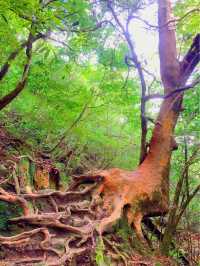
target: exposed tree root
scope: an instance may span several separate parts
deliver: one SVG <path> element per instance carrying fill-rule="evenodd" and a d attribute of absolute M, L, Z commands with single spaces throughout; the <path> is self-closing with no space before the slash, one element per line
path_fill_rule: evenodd
<path fill-rule="evenodd" d="M 6 201 L 12 203 L 19 203 L 22 208 L 23 211 L 25 216 L 28 215 L 29 215 L 29 209 L 27 201 L 23 198 L 19 196 L 6 192 L 3 188 L 0 188 L 0 200 Z"/>
<path fill-rule="evenodd" d="M 105 243 L 109 245 L 109 246 L 112 250 L 114 252 L 109 251 L 110 255 L 114 258 L 117 259 L 115 258 L 122 260 L 125 266 L 128 266 L 127 261 L 130 260 L 130 256 L 125 252 L 121 251 L 116 242 L 112 241 L 111 242 L 108 238 L 104 237 L 103 239 Z"/>
<path fill-rule="evenodd" d="M 11 244 L 15 241 L 21 240 L 32 237 L 35 233 L 36 234 L 40 232 L 44 232 L 45 230 L 45 236 L 46 234 L 46 228 L 37 228 L 39 229 L 35 229 L 30 231 L 24 232 L 15 236 L 7 237 L 0 236 L 1 245 L 2 244 Z"/>
<path fill-rule="evenodd" d="M 75 177 L 74 181 L 70 187 L 66 192 L 56 191 L 46 191 L 35 193 L 23 194 L 17 195 L 0 188 L 0 200 L 18 204 L 22 208 L 24 215 L 10 219 L 10 223 L 18 225 L 18 227 L 22 232 L 13 236 L 0 236 L 1 251 L 1 259 L 11 264 L 14 260 L 17 265 L 37 265 L 38 262 L 44 262 L 48 265 L 70 265 L 70 263 L 75 261 L 75 265 L 84 265 L 80 258 L 80 254 L 84 258 L 88 252 L 91 254 L 95 247 L 96 239 L 99 233 L 100 238 L 105 231 L 109 231 L 112 226 L 120 218 L 125 214 L 130 225 L 133 223 L 138 238 L 142 241 L 144 241 L 140 223 L 145 213 L 145 208 L 140 202 L 148 202 L 150 196 L 146 195 L 144 198 L 143 192 L 130 189 L 130 172 L 125 172 L 129 176 L 122 175 L 121 170 L 114 169 L 109 172 L 103 171 L 93 174 L 87 176 Z M 111 256 L 120 261 L 125 265 L 130 258 L 129 254 L 124 251 L 114 242 L 106 238 L 102 238 L 107 246 Z M 136 185 L 138 181 L 131 176 L 135 183 L 131 185 Z M 5 252 L 7 257 L 2 256 Z"/>
<path fill-rule="evenodd" d="M 94 248 L 96 219 L 94 209 L 92 210 L 91 204 L 94 190 L 98 185 L 97 182 L 85 180 L 73 182 L 74 188 L 65 192 L 57 191 L 49 191 L 34 193 L 17 195 L 0 187 L 0 200 L 12 203 L 17 204 L 22 208 L 24 215 L 10 219 L 10 223 L 15 223 L 22 232 L 13 236 L 0 236 L 1 251 L 1 259 L 7 263 L 17 265 L 35 265 L 39 262 L 46 262 L 47 265 L 61 265 L 68 264 L 77 257 L 84 252 L 90 247 Z M 6 255 L 4 258 L 4 252 Z"/>

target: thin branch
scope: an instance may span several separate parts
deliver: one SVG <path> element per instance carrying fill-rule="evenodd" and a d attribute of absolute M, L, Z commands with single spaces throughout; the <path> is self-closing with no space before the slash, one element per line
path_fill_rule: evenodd
<path fill-rule="evenodd" d="M 191 201 L 200 190 L 200 185 L 198 185 L 194 190 L 188 197 L 186 201 L 182 204 L 180 213 L 178 215 L 176 219 L 176 225 L 178 224 L 181 218 L 187 207 Z"/>
<path fill-rule="evenodd" d="M 122 88 L 121 86 L 121 91 L 122 91 L 126 88 L 128 81 L 130 73 L 130 69 L 128 66 L 127 74 L 124 82 Z"/>
<path fill-rule="evenodd" d="M 27 40 L 21 44 L 19 48 L 18 48 L 14 51 L 8 56 L 7 60 L 1 68 L 0 71 L 0 81 L 4 78 L 8 71 L 11 65 L 11 62 L 14 61 L 15 58 L 19 55 L 20 51 L 24 49 L 27 45 L 28 44 L 28 40 Z M 32 43 L 33 43 L 39 39 L 46 37 L 44 36 L 46 35 L 40 33 L 38 34 L 34 37 L 33 36 Z"/>
<path fill-rule="evenodd" d="M 186 193 L 188 199 L 189 196 L 189 169 L 190 168 L 186 167 L 185 172 L 185 177 Z M 184 132 L 184 158 L 185 164 L 187 163 L 188 159 L 188 145 L 187 140 Z"/>
<path fill-rule="evenodd" d="M 83 107 L 80 113 L 71 125 L 64 133 L 63 135 L 58 142 L 48 153 L 52 153 L 64 140 L 68 135 L 71 130 L 76 126 L 81 119 L 85 113 L 85 112 L 87 109 L 89 102 L 87 102 Z"/>
<path fill-rule="evenodd" d="M 104 25 L 102 24 L 109 24 L 113 27 L 115 27 L 112 22 L 113 21 L 108 20 L 104 20 L 99 22 L 93 27 L 86 28 L 80 29 L 75 30 L 77 29 L 71 29 L 71 32 L 79 33 L 84 32 L 91 32 L 95 31 L 99 29 Z"/>
<path fill-rule="evenodd" d="M 107 5 L 111 12 L 115 20 L 115 21 L 118 25 L 123 33 L 125 34 L 125 30 L 123 26 L 115 12 L 112 5 L 112 1 L 110 0 L 108 0 L 107 3 Z"/>
<path fill-rule="evenodd" d="M 148 27 L 153 29 L 155 30 L 160 29 L 169 25 L 169 24 L 176 23 L 178 24 L 179 23 L 185 18 L 195 12 L 199 12 L 200 10 L 200 8 L 195 8 L 191 10 L 184 14 L 182 17 L 169 20 L 165 23 L 163 25 L 159 25 L 161 26 L 151 24 L 146 20 L 140 17 L 135 15 L 131 17 L 133 18 L 131 19 L 136 19 L 142 22 L 148 26 Z"/>
<path fill-rule="evenodd" d="M 37 232 L 42 232 L 47 229 L 45 227 L 41 227 L 41 228 L 34 229 L 30 231 L 26 231 L 22 233 L 12 236 L 0 236 L 0 242 L 3 243 L 4 241 L 8 242 L 17 241 L 27 237 L 34 236 L 32 235 L 39 233 Z"/>
<path fill-rule="evenodd" d="M 147 69 L 143 67 L 145 66 L 141 66 L 143 72 L 150 76 L 153 79 L 150 85 L 149 87 L 148 85 L 148 89 L 151 87 L 154 82 L 156 82 L 160 84 L 161 85 L 162 85 L 161 81 L 158 80 L 155 74 L 154 74 Z M 134 65 L 134 60 L 130 57 L 127 55 L 126 55 L 124 60 L 126 64 L 128 67 L 132 67 L 136 68 L 135 63 Z M 133 63 L 133 64 L 130 62 L 131 60 Z"/>
<path fill-rule="evenodd" d="M 141 117 L 141 124 L 142 134 L 141 138 L 140 159 L 140 163 L 142 163 L 145 158 L 147 154 L 146 142 L 147 130 L 147 120 L 143 117 L 145 117 L 146 101 L 143 100 L 146 94 L 147 88 L 141 64 L 138 60 L 137 54 L 136 54 L 134 46 L 130 36 L 129 29 L 129 25 L 131 21 L 132 17 L 133 10 L 131 10 L 126 23 L 126 26 L 124 27 L 117 15 L 112 5 L 112 2 L 113 1 L 109 0 L 107 1 L 108 5 L 108 9 L 109 8 L 116 23 L 119 27 L 127 42 L 131 55 L 131 60 L 133 61 L 134 65 L 136 68 L 140 79 L 141 87 L 141 107 L 140 105 L 141 114 L 140 119 Z M 127 61 L 125 57 L 125 63 Z"/>
<path fill-rule="evenodd" d="M 45 4 L 45 0 L 44 3 L 42 5 L 43 8 L 47 7 L 48 5 L 54 2 L 58 1 L 59 0 L 48 0 Z"/>
<path fill-rule="evenodd" d="M 200 147 L 200 145 L 197 145 L 197 147 L 192 154 L 189 159 L 185 162 L 184 167 L 182 170 L 181 175 L 176 186 L 172 207 L 170 210 L 168 218 L 167 226 L 165 230 L 163 241 L 163 245 L 162 249 L 166 249 L 166 245 L 168 249 L 169 248 L 168 244 L 169 236 L 172 237 L 173 233 L 174 233 L 179 222 L 185 210 L 189 203 L 199 190 L 200 189 L 200 185 L 194 190 L 192 194 L 188 197 L 184 203 L 180 205 L 180 197 L 182 190 L 184 180 L 186 171 L 188 170 L 191 165 L 195 162 L 195 159 L 199 151 Z M 176 213 L 179 212 L 178 214 Z"/>
<path fill-rule="evenodd" d="M 158 99 L 158 98 L 162 99 L 166 99 L 173 96 L 175 94 L 180 93 L 193 88 L 199 84 L 200 82 L 200 77 L 195 80 L 195 81 L 190 84 L 183 87 L 177 89 L 173 91 L 172 92 L 165 95 L 157 94 L 153 94 L 145 96 L 144 99 L 146 101 L 154 99 Z"/>
<path fill-rule="evenodd" d="M 69 47 L 69 50 L 74 51 L 73 48 L 72 48 L 65 42 L 58 39 L 56 39 L 50 36 L 47 36 L 47 40 L 48 39 L 57 43 L 60 44 L 65 47 L 65 45 L 68 49 Z"/>
<path fill-rule="evenodd" d="M 200 12 L 200 8 L 195 8 L 191 10 L 190 10 L 183 15 L 182 17 L 174 19 L 168 21 L 166 25 L 162 25 L 164 26 L 169 25 L 171 23 L 175 23 L 176 22 L 180 23 L 183 19 L 195 12 Z"/>
<path fill-rule="evenodd" d="M 183 169 L 182 172 L 181 177 L 178 182 L 176 186 L 175 197 L 174 195 L 173 205 L 175 209 L 176 207 L 175 212 L 177 208 L 179 203 L 179 199 L 183 183 L 185 175 L 185 172 L 188 171 L 189 167 L 193 164 L 196 157 L 200 149 L 200 145 L 197 145 L 197 147 L 194 151 L 191 156 L 185 164 Z"/>
<path fill-rule="evenodd" d="M 148 116 L 145 116 L 144 118 L 149 121 L 153 124 L 156 125 L 156 123 L 159 123 L 157 122 L 152 118 Z"/>
<path fill-rule="evenodd" d="M 30 70 L 31 61 L 32 57 L 32 49 L 33 37 L 31 33 L 30 32 L 29 37 L 26 46 L 27 46 L 26 53 L 27 57 L 27 61 L 24 67 L 21 79 L 17 84 L 14 90 L 13 90 L 9 93 L 0 99 L 0 110 L 1 110 L 9 104 L 13 99 L 17 97 L 19 93 L 23 90 L 26 84 L 28 79 L 28 75 Z"/>
<path fill-rule="evenodd" d="M 29 16 L 22 13 L 19 13 L 19 10 L 18 12 L 14 9 L 13 8 L 9 8 L 9 10 L 19 17 L 32 23 L 35 23 L 35 19 L 34 18 Z"/>

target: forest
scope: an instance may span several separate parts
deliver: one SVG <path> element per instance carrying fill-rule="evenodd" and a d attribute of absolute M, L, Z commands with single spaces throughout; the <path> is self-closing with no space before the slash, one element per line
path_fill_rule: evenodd
<path fill-rule="evenodd" d="M 181 265 L 200 266 L 200 63 L 200 0 L 0 0 L 0 266 L 176 266 Z"/>

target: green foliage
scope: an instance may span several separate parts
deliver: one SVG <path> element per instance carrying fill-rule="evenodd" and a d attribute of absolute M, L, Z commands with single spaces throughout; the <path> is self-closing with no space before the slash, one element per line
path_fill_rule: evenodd
<path fill-rule="evenodd" d="M 9 219 L 16 217 L 20 215 L 22 215 L 22 211 L 18 206 L 14 204 L 10 204 L 6 202 L 0 201 L 0 229 L 1 233 L 5 233 L 8 232 L 9 226 Z"/>
<path fill-rule="evenodd" d="M 129 71 L 123 59 L 128 53 L 127 46 L 119 36 L 119 32 L 109 23 L 95 29 L 98 23 L 108 18 L 107 5 L 103 2 L 100 8 L 95 10 L 90 2 L 85 0 L 53 1 L 48 5 L 42 7 L 39 0 L 0 0 L 0 67 L 6 62 L 8 56 L 26 40 L 30 31 L 34 36 L 39 32 L 44 34 L 48 33 L 46 39 L 39 40 L 33 46 L 33 56 L 30 74 L 25 90 L 5 109 L 0 114 L 0 118 L 6 128 L 16 136 L 25 140 L 36 150 L 49 151 L 64 137 L 63 141 L 53 153 L 56 165 L 60 169 L 63 186 L 69 181 L 69 176 L 75 168 L 88 166 L 88 170 L 93 167 L 98 168 L 117 167 L 132 169 L 138 164 L 140 141 L 140 89 L 139 82 L 134 70 Z M 184 161 L 184 136 L 188 142 L 188 156 L 190 156 L 200 138 L 200 97 L 198 85 L 195 90 L 190 90 L 186 92 L 184 100 L 185 109 L 176 128 L 177 141 L 180 149 L 174 153 L 171 172 L 171 182 L 173 188 L 179 178 Z M 194 35 L 199 31 L 200 20 L 198 12 L 193 12 L 177 23 L 178 45 L 182 57 L 188 48 Z M 5 78 L 0 84 L 0 97 L 11 91 L 19 81 L 26 58 L 25 52 L 23 49 L 11 65 L 9 72 Z M 198 8 L 199 0 L 177 1 L 174 8 L 176 17 L 181 17 L 192 9 Z M 189 168 L 189 185 L 191 191 L 195 188 L 198 182 L 196 173 L 200 171 L 199 166 L 199 160 Z M 129 0 L 131 1 L 116 1 L 120 12 L 121 8 L 137 8 L 149 1 Z M 150 101 L 147 105 L 147 115 L 153 118 L 157 116 L 159 104 L 155 101 Z M 200 202 L 195 198 L 189 207 L 189 212 L 193 213 L 200 209 Z M 151 89 L 150 93 L 161 92 L 160 84 L 156 83 Z M 65 159 L 70 151 L 74 152 L 68 163 L 63 163 L 60 158 Z M 117 231 L 122 237 L 126 239 L 126 227 Z M 149 123 L 148 138 L 150 138 L 153 125 Z M 145 76 L 148 84 L 150 79 Z M 171 198 L 174 193 L 172 188 Z"/>
<path fill-rule="evenodd" d="M 69 147 L 80 151 L 71 161 L 71 168 L 83 160 L 86 154 L 92 154 L 108 162 L 108 166 L 115 166 L 132 169 L 138 162 L 140 128 L 136 126 L 139 122 L 139 112 L 138 108 L 139 98 L 139 93 L 137 81 L 131 77 L 127 78 L 127 67 L 124 62 L 124 57 L 127 52 L 126 45 L 118 41 L 116 46 L 110 45 L 116 37 L 113 32 L 113 27 L 101 28 L 96 31 L 83 31 L 82 29 L 92 29 L 96 23 L 96 19 L 93 15 L 92 8 L 88 1 L 54 1 L 43 8 L 36 0 L 24 1 L 1 1 L 0 7 L 2 11 L 0 31 L 0 36 L 2 40 L 1 47 L 3 52 L 0 56 L 0 63 L 4 63 L 9 53 L 19 46 L 21 42 L 27 38 L 29 29 L 34 35 L 39 32 L 52 31 L 51 37 L 62 41 L 67 44 L 64 46 L 55 41 L 39 40 L 34 46 L 33 60 L 27 87 L 7 108 L 0 116 L 6 122 L 11 132 L 19 136 L 23 136 L 27 141 L 40 149 L 50 150 L 66 132 L 65 145 Z M 12 65 L 7 76 L 0 85 L 0 98 L 14 88 L 20 77 L 25 59 L 24 51 L 21 52 Z M 74 122 L 82 111 L 87 102 L 87 108 L 83 115 L 76 125 L 71 128 Z M 58 28 L 65 31 L 67 35 L 60 33 Z"/>
<path fill-rule="evenodd" d="M 176 14 L 174 15 L 178 15 L 180 17 L 184 16 L 185 14 L 189 14 L 184 18 L 184 20 L 180 22 L 179 26 L 179 30 L 185 35 L 188 35 L 188 33 L 192 36 L 193 36 L 198 33 L 199 29 L 200 20 L 199 15 L 199 0 L 188 0 L 186 1 L 182 1 L 177 3 L 175 11 L 176 11 Z"/>
<path fill-rule="evenodd" d="M 130 243 L 128 242 L 130 237 L 131 236 L 133 232 L 132 228 L 128 225 L 128 223 L 126 219 L 120 219 L 117 224 L 115 228 L 116 231 L 119 237 L 121 237 L 126 243 L 127 241 L 128 246 L 127 247 L 129 250 Z"/>
<path fill-rule="evenodd" d="M 178 1 L 175 8 L 175 16 L 178 18 L 182 18 L 177 24 L 177 31 L 180 41 L 178 44 L 179 48 L 182 53 L 186 51 L 187 51 L 188 47 L 191 43 L 192 40 L 195 35 L 199 33 L 200 18 L 199 13 L 199 0 L 186 0 L 182 1 Z"/>
<path fill-rule="evenodd" d="M 185 255 L 185 251 L 181 249 L 172 249 L 174 250 L 170 250 L 169 255 L 170 256 L 174 259 L 179 263 L 181 263 L 181 259 L 180 258 Z"/>
<path fill-rule="evenodd" d="M 122 73 L 121 68 L 112 69 L 99 64 L 92 66 L 88 58 L 86 67 L 78 66 L 72 62 L 67 63 L 60 58 L 59 60 L 53 56 L 45 59 L 43 56 L 46 52 L 40 52 L 40 54 L 36 55 L 33 63 L 27 89 L 9 106 L 4 114 L 8 112 L 12 115 L 17 112 L 16 125 L 12 122 L 8 125 L 11 131 L 25 137 L 32 142 L 48 149 L 52 147 L 74 122 L 81 112 L 87 101 L 88 105 L 82 118 L 66 137 L 66 142 L 71 146 L 76 146 L 83 147 L 87 144 L 89 151 L 97 153 L 101 156 L 106 155 L 108 160 L 113 161 L 112 165 L 130 168 L 137 164 L 138 145 L 136 140 L 139 135 L 139 128 L 134 128 L 139 122 L 139 114 L 137 104 L 139 99 L 137 83 L 129 79 L 124 89 L 124 75 L 127 69 L 124 69 Z M 15 77 L 11 71 L 12 79 L 8 79 L 1 85 L 5 93 L 13 86 Z M 20 67 L 16 66 L 16 72 Z"/>
<path fill-rule="evenodd" d="M 163 266 L 160 262 L 156 262 L 155 265 L 156 266 Z"/>
<path fill-rule="evenodd" d="M 97 265 L 98 266 L 110 266 L 111 264 L 111 262 L 109 258 L 104 254 L 105 250 L 104 244 L 102 239 L 99 238 L 97 242 L 97 244 L 95 250 L 95 261 Z"/>

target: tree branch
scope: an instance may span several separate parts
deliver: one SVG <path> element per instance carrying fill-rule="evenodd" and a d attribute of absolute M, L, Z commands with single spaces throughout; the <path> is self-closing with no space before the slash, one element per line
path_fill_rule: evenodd
<path fill-rule="evenodd" d="M 26 43 L 27 48 L 26 51 L 27 61 L 24 67 L 21 79 L 17 84 L 14 90 L 9 93 L 0 99 L 0 110 L 1 110 L 9 104 L 13 99 L 17 97 L 19 93 L 23 90 L 27 82 L 31 63 L 32 55 L 32 46 L 34 38 L 33 37 L 31 31 L 28 38 L 28 40 Z"/>
<path fill-rule="evenodd" d="M 14 51 L 8 56 L 7 60 L 1 68 L 0 71 L 0 81 L 4 78 L 8 71 L 11 65 L 11 62 L 14 61 L 15 58 L 19 55 L 20 51 L 24 49 L 27 45 L 28 44 L 28 40 L 27 40 L 21 44 L 19 48 L 18 48 Z M 40 33 L 38 34 L 34 37 L 32 39 L 32 43 L 33 43 L 39 39 L 46 37 L 44 36 L 46 35 Z"/>
<path fill-rule="evenodd" d="M 82 32 L 91 32 L 95 31 L 99 29 L 104 25 L 102 24 L 109 24 L 114 27 L 113 23 L 111 22 L 113 21 L 108 20 L 105 20 L 98 22 L 95 26 L 91 28 L 92 27 L 80 29 L 75 30 L 77 29 L 72 29 L 71 32 L 79 33 Z"/>
<path fill-rule="evenodd" d="M 154 99 L 158 99 L 158 98 L 162 99 L 166 99 L 171 97 L 175 94 L 180 93 L 193 88 L 200 83 L 200 77 L 195 80 L 195 81 L 190 84 L 179 88 L 165 95 L 157 94 L 153 94 L 145 96 L 144 99 L 146 101 Z"/>
<path fill-rule="evenodd" d="M 197 34 L 193 40 L 192 44 L 190 48 L 184 57 L 181 63 L 180 62 L 181 68 L 181 75 L 183 80 L 187 80 L 193 71 L 194 69 L 200 61 L 200 33 L 198 34 Z"/>
<path fill-rule="evenodd" d="M 146 102 L 143 100 L 146 94 L 147 89 L 145 80 L 142 67 L 140 62 L 139 61 L 132 41 L 130 36 L 129 29 L 129 25 L 132 18 L 132 16 L 133 10 L 130 11 L 128 18 L 126 22 L 126 26 L 123 26 L 123 25 L 119 19 L 112 5 L 112 1 L 108 0 L 107 2 L 109 10 L 111 11 L 112 15 L 115 20 L 116 23 L 119 27 L 124 37 L 127 42 L 130 52 L 132 61 L 137 70 L 140 79 L 141 87 L 141 103 L 140 108 L 141 114 L 140 112 L 141 126 L 142 132 L 141 139 L 140 158 L 140 162 L 141 164 L 144 160 L 147 154 L 146 135 L 147 137 L 147 121 L 145 117 Z M 129 67 L 128 63 L 127 59 L 129 58 L 127 57 L 126 56 L 125 61 Z"/>
<path fill-rule="evenodd" d="M 176 226 L 177 226 L 181 218 L 187 207 L 191 201 L 200 190 L 200 185 L 198 185 L 194 190 L 188 197 L 185 202 L 184 201 L 181 207 L 180 213 L 177 215 L 176 220 Z"/>
<path fill-rule="evenodd" d="M 193 9 L 192 9 L 185 13 L 182 17 L 168 20 L 166 23 L 161 26 L 155 25 L 150 24 L 148 21 L 138 16 L 132 16 L 133 19 L 136 19 L 142 22 L 148 26 L 148 27 L 153 29 L 154 30 L 168 26 L 170 24 L 178 23 L 176 25 L 179 23 L 188 16 L 195 12 L 199 12 L 200 10 L 200 8 L 195 8 Z"/>
<path fill-rule="evenodd" d="M 58 142 L 49 152 L 50 153 L 51 153 L 61 144 L 68 134 L 77 124 L 83 116 L 85 113 L 85 112 L 87 109 L 89 102 L 85 102 L 87 103 L 83 106 L 83 108 L 78 116 L 71 125 L 64 133 L 63 135 Z"/>
<path fill-rule="evenodd" d="M 177 59 L 177 53 L 176 44 L 175 29 L 173 29 L 167 24 L 169 20 L 170 20 L 172 15 L 172 11 L 171 4 L 169 0 L 158 0 L 158 15 L 159 37 L 159 48 L 160 66 L 161 78 L 165 89 L 165 93 L 167 93 L 171 92 L 174 88 L 178 86 L 180 81 L 180 67 L 179 63 Z"/>

